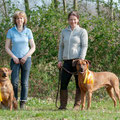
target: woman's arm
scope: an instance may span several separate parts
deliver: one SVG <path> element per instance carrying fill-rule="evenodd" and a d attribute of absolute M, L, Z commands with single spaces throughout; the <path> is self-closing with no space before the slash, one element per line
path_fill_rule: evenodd
<path fill-rule="evenodd" d="M 81 35 L 81 39 L 80 50 L 80 57 L 78 58 L 82 59 L 85 59 L 88 47 L 88 34 L 86 30 L 84 28 L 83 31 Z"/>
<path fill-rule="evenodd" d="M 63 57 L 62 59 L 63 53 L 63 36 L 61 31 L 61 36 L 60 40 L 59 45 L 58 57 L 58 61 L 59 61 L 57 66 L 59 67 L 57 68 L 61 68 L 62 66 L 62 61 Z"/>
<path fill-rule="evenodd" d="M 11 40 L 7 38 L 6 40 L 5 47 L 6 52 L 12 57 L 14 62 L 16 63 L 14 64 L 19 64 L 19 60 L 12 52 L 10 48 Z"/>
<path fill-rule="evenodd" d="M 33 39 L 31 39 L 29 40 L 30 44 L 30 50 L 28 52 L 20 61 L 21 64 L 24 64 L 28 57 L 32 55 L 34 53 L 35 49 L 36 48 L 35 43 Z"/>

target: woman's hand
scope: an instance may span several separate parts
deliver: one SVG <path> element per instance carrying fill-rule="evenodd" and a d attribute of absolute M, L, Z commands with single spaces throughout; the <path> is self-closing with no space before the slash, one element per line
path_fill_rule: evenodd
<path fill-rule="evenodd" d="M 17 57 L 13 57 L 13 60 L 15 64 L 19 64 L 20 62 L 18 58 Z"/>
<path fill-rule="evenodd" d="M 20 58 L 20 64 L 22 65 L 26 62 L 27 58 L 25 55 L 21 60 Z"/>
<path fill-rule="evenodd" d="M 61 61 L 57 63 L 59 64 L 57 65 L 59 69 L 62 67 L 62 62 Z"/>

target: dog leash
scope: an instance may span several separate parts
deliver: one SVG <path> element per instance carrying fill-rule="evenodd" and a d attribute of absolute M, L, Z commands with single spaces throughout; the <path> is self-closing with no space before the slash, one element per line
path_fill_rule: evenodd
<path fill-rule="evenodd" d="M 58 83 L 58 87 L 57 91 L 56 98 L 55 106 L 58 108 L 59 108 L 57 104 L 59 94 L 60 88 L 61 75 L 61 67 L 59 70 L 59 74 Z"/>
<path fill-rule="evenodd" d="M 70 74 L 74 75 L 78 75 L 78 72 L 71 72 L 67 70 L 67 69 L 62 66 L 62 70 L 63 69 Z"/>
<path fill-rule="evenodd" d="M 62 69 L 63 69 L 70 74 L 74 75 L 78 75 L 78 73 L 76 72 L 71 72 L 67 70 L 67 69 L 62 66 L 59 70 L 59 74 L 58 83 L 58 88 L 57 86 L 58 90 L 57 88 L 56 100 L 55 105 L 58 109 L 59 108 L 57 104 L 59 94 L 60 88 L 61 75 L 61 73 Z"/>

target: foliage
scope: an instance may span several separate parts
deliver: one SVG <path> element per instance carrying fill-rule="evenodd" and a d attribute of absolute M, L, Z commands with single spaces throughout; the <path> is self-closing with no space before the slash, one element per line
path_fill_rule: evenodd
<path fill-rule="evenodd" d="M 87 59 L 91 60 L 92 62 L 93 68 L 95 68 L 95 71 L 111 71 L 119 75 L 119 73 L 120 67 L 117 66 L 120 66 L 120 61 L 119 63 L 120 57 L 118 56 L 120 53 L 120 49 L 119 51 L 120 44 L 119 37 L 120 39 L 119 32 L 119 22 L 117 21 L 108 21 L 108 20 L 101 17 L 97 18 L 96 17 L 92 17 L 92 19 L 87 21 L 83 24 L 86 29 L 88 30 L 89 36 L 89 46 L 87 55 Z"/>
<path fill-rule="evenodd" d="M 36 45 L 36 50 L 34 54 L 32 56 L 32 60 L 33 62 L 31 70 L 29 84 L 30 88 L 29 91 L 29 96 L 32 96 L 36 97 L 45 98 L 49 97 L 54 98 L 56 94 L 58 81 L 57 57 L 60 35 L 61 30 L 67 26 L 67 15 L 63 13 L 62 9 L 60 8 L 59 7 L 56 11 L 52 2 L 50 6 L 46 6 L 44 3 L 42 7 L 36 6 L 36 10 L 31 10 L 27 12 L 31 15 L 30 20 L 28 24 L 28 26 L 33 32 L 34 37 Z M 94 16 L 89 16 L 89 14 L 85 13 L 84 14 L 80 12 L 80 26 L 84 28 L 88 31 L 89 37 L 89 45 L 87 54 L 86 59 L 90 60 L 92 64 L 91 70 L 98 71 L 111 71 L 118 75 L 120 77 L 119 73 L 120 69 L 120 35 L 120 23 L 118 20 L 114 21 L 110 21 L 107 17 L 103 16 L 98 17 Z M 17 9 L 13 4 L 9 10 L 10 16 L 6 18 L 4 16 L 0 25 L 0 66 L 9 66 L 9 61 L 10 57 L 6 54 L 4 47 L 6 35 L 8 29 L 13 26 L 12 21 L 12 15 Z M 73 83 L 73 81 L 71 81 L 69 87 L 70 98 L 74 98 L 73 94 L 74 94 L 75 87 Z M 95 95 L 100 97 L 105 95 L 104 90 L 102 90 L 98 93 Z"/>
<path fill-rule="evenodd" d="M 44 59 L 48 61 L 50 61 L 56 59 L 57 54 L 58 50 L 59 34 L 61 30 L 65 25 L 65 18 L 62 12 L 63 11 L 54 11 L 54 6 L 51 4 L 52 5 L 47 8 L 46 7 L 40 8 L 35 12 L 34 10 L 33 12 L 33 16 L 31 18 L 31 25 L 33 29 L 34 37 L 37 47 L 36 49 L 35 56 L 36 61 L 33 61 L 39 63 L 40 59 Z"/>

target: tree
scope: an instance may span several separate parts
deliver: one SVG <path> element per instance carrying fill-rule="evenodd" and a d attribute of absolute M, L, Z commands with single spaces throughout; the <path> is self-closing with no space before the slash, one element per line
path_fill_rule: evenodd
<path fill-rule="evenodd" d="M 67 12 L 66 5 L 66 0 L 63 0 L 63 8 L 65 14 Z"/>
<path fill-rule="evenodd" d="M 110 16 L 110 19 L 113 20 L 113 0 L 110 0 L 110 8 L 109 6 L 110 10 L 109 12 Z"/>
<path fill-rule="evenodd" d="M 58 9 L 58 0 L 54 0 L 54 5 L 55 9 Z"/>
<path fill-rule="evenodd" d="M 5 0 L 2 0 L 4 9 L 3 8 L 4 11 L 3 12 L 6 18 L 7 16 L 7 11 L 6 4 Z"/>
<path fill-rule="evenodd" d="M 98 17 L 100 14 L 100 9 L 99 0 L 97 0 L 97 9 L 96 7 L 97 11 Z"/>
<path fill-rule="evenodd" d="M 28 21 L 29 23 L 30 21 L 30 16 L 29 11 L 30 11 L 29 7 L 29 3 L 28 0 L 24 0 L 25 6 L 25 11 L 27 15 Z"/>
<path fill-rule="evenodd" d="M 78 10 L 78 8 L 77 5 L 78 7 L 77 1 L 78 3 L 78 0 L 74 0 L 73 6 L 74 4 L 74 10 Z"/>

